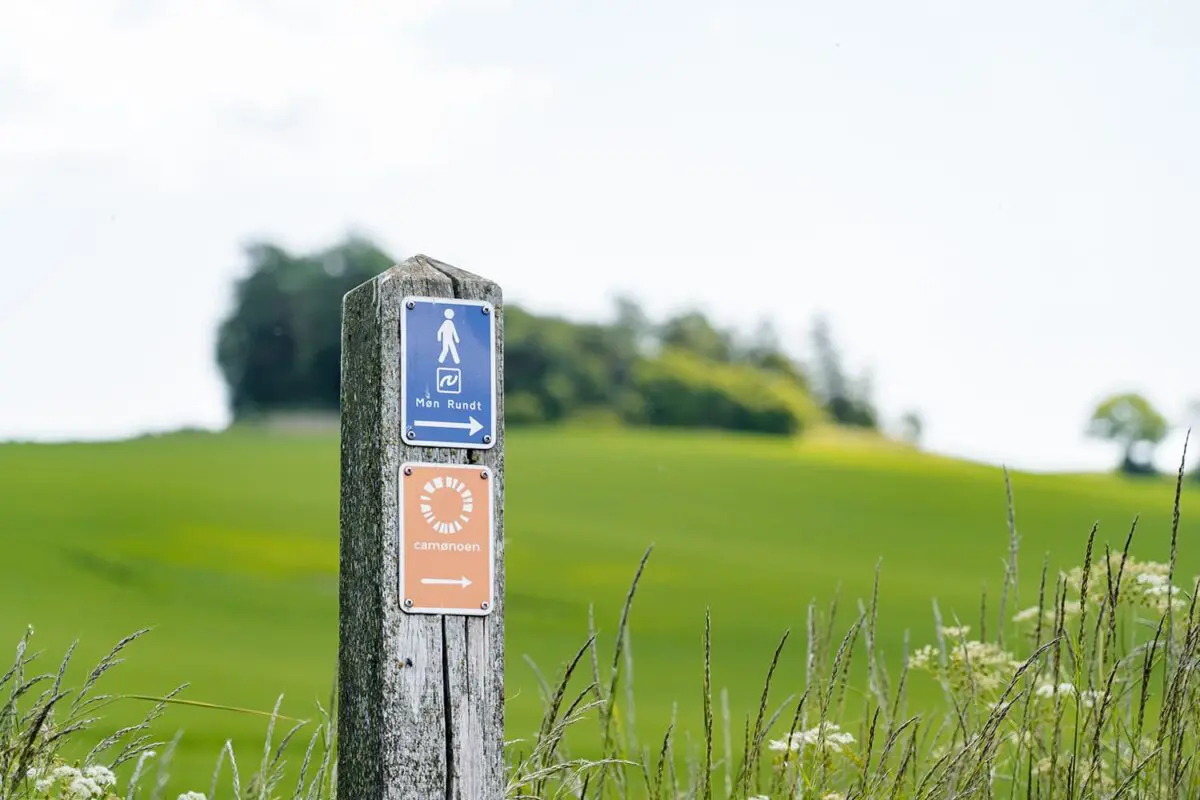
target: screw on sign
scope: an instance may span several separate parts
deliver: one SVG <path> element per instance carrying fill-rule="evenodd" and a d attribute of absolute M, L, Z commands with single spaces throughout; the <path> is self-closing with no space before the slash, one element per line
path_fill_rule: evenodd
<path fill-rule="evenodd" d="M 494 500 L 491 472 L 476 465 L 410 463 L 402 466 L 400 486 L 400 591 L 404 610 L 410 613 L 473 615 L 486 615 L 491 609 L 494 591 Z"/>

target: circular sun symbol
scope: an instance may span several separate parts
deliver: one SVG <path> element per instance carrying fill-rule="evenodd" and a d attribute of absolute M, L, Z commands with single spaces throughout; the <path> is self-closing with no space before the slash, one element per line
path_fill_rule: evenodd
<path fill-rule="evenodd" d="M 448 535 L 460 532 L 469 521 L 474 507 L 472 491 L 461 481 L 451 476 L 435 477 L 423 486 L 423 492 L 420 496 L 420 509 L 423 516 L 435 532 Z"/>

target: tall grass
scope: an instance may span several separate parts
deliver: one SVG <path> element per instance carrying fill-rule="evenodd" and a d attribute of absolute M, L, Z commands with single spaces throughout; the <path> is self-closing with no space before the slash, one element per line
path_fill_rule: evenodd
<path fill-rule="evenodd" d="M 760 701 L 745 719 L 733 719 L 725 692 L 713 697 L 711 624 L 707 612 L 697 650 L 703 729 L 693 743 L 671 723 L 658 736 L 643 742 L 636 737 L 631 618 L 636 592 L 652 551 L 647 550 L 635 573 L 612 639 L 612 653 L 602 654 L 594 619 L 588 637 L 551 683 L 533 664 L 542 688 L 545 718 L 530 741 L 507 742 L 508 798 L 550 798 L 736 800 L 887 798 L 1200 798 L 1200 581 L 1180 588 L 1176 568 L 1183 475 L 1182 461 L 1176 483 L 1168 562 L 1141 562 L 1133 556 L 1137 520 L 1115 548 L 1089 531 L 1079 567 L 1055 575 L 1043 561 L 1035 605 L 1014 612 L 1009 606 L 1018 596 L 1019 537 L 1010 485 L 1007 558 L 998 608 L 990 610 L 984 597 L 977 620 L 943 620 L 935 601 L 928 641 L 906 651 L 899 663 L 888 664 L 876 647 L 882 570 L 876 565 L 873 593 L 848 612 L 837 601 L 809 606 L 804 635 L 804 685 L 781 687 L 775 685 L 792 636 L 784 631 L 761 677 Z M 74 646 L 54 671 L 35 673 L 30 630 L 18 644 L 15 662 L 0 678 L 0 799 L 77 797 L 164 798 L 175 744 L 154 739 L 162 714 L 184 687 L 153 702 L 142 723 L 113 732 L 87 751 L 71 746 L 81 732 L 98 726 L 105 706 L 131 697 L 97 694 L 96 686 L 144 630 L 122 640 L 93 668 L 77 691 L 62 686 Z M 221 748 L 207 793 L 185 793 L 183 799 L 326 800 L 336 796 L 336 711 L 331 704 L 312 721 L 291 720 L 266 712 L 267 734 L 255 771 L 243 781 L 231 743 Z M 935 707 L 913 708 L 908 689 L 917 679 L 936 683 L 943 699 Z M 577 757 L 570 748 L 585 724 L 598 733 L 598 758 Z M 300 765 L 285 783 L 287 754 L 300 755 Z M 863 675 L 866 683 L 851 690 L 851 675 Z M 276 737 L 280 720 L 290 727 Z"/>

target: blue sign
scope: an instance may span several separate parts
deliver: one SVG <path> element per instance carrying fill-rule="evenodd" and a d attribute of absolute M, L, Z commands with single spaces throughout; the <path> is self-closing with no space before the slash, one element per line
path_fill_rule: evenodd
<path fill-rule="evenodd" d="M 411 445 L 487 449 L 495 446 L 496 408 L 495 327 L 492 305 L 488 302 L 445 298 L 407 297 L 401 309 L 401 429 L 405 442 Z"/>

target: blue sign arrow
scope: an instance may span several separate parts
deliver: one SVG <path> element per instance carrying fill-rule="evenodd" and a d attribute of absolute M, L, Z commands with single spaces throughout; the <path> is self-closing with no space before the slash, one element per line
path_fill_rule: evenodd
<path fill-rule="evenodd" d="M 445 298 L 407 297 L 401 310 L 401 425 L 405 442 L 410 445 L 488 449 L 495 445 L 496 411 L 495 325 L 492 305 L 488 302 Z"/>

